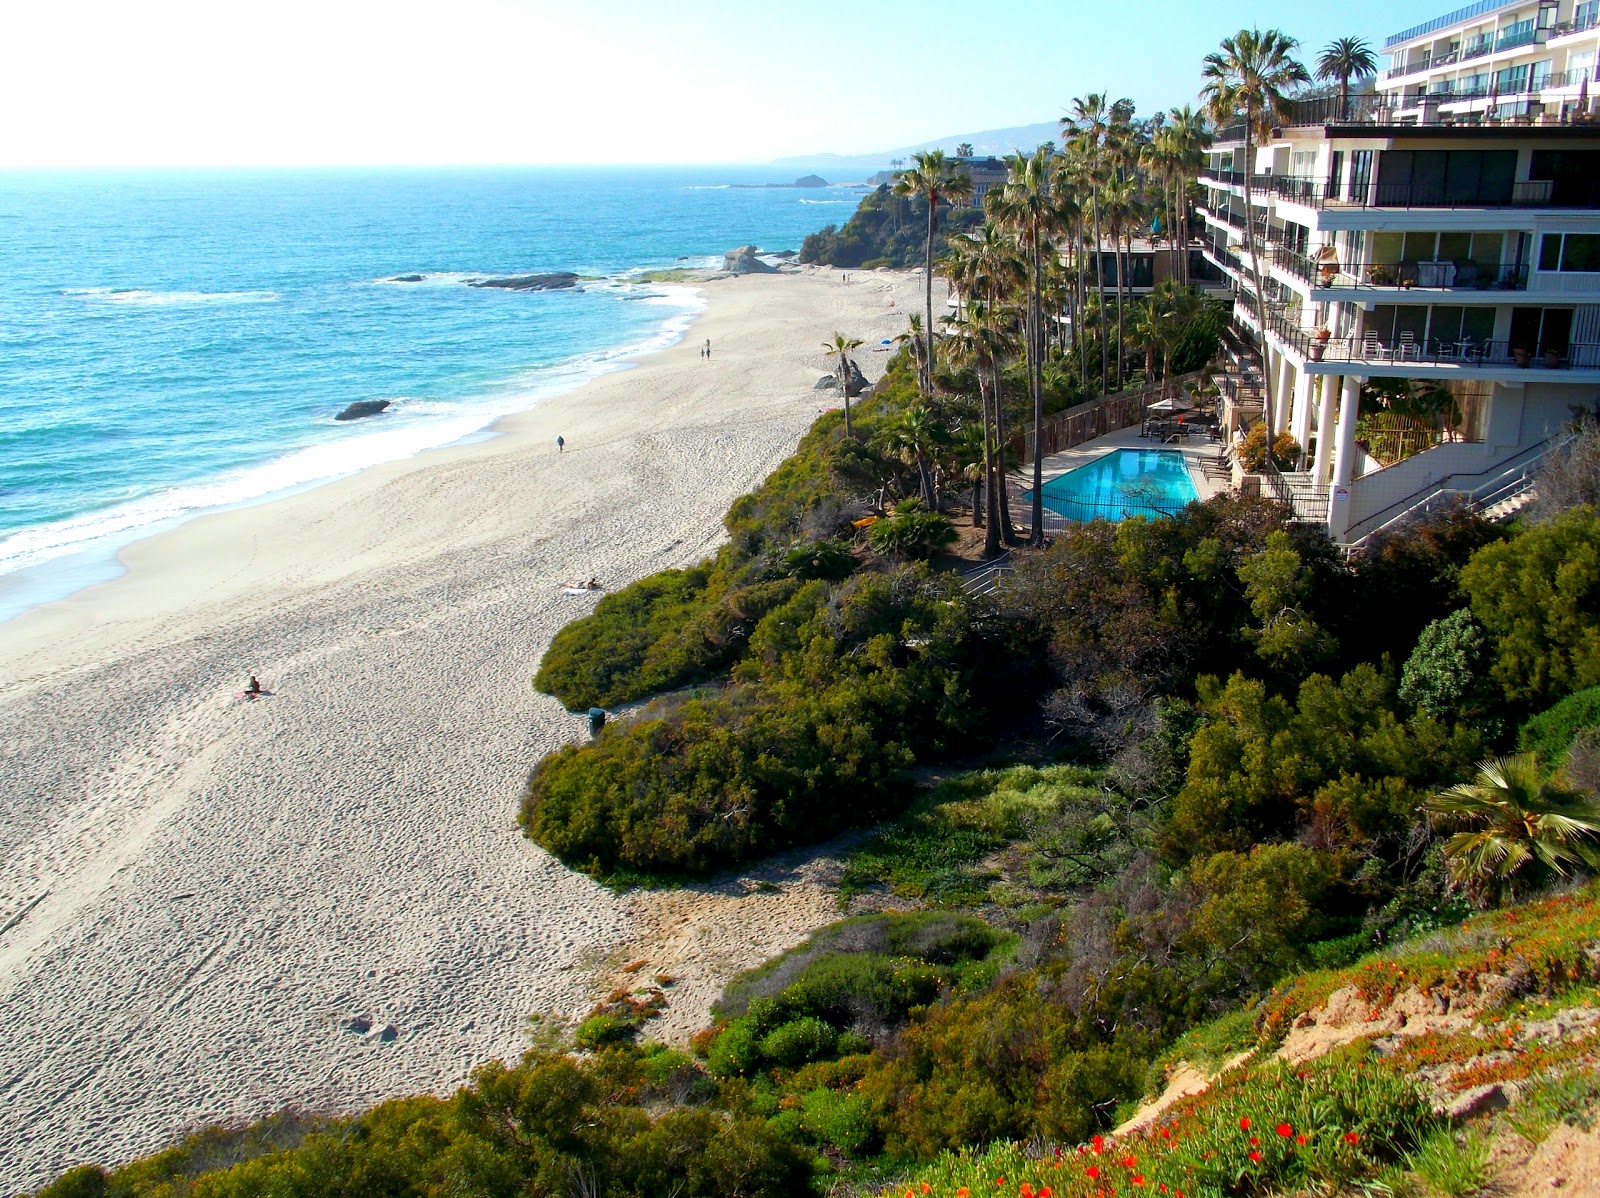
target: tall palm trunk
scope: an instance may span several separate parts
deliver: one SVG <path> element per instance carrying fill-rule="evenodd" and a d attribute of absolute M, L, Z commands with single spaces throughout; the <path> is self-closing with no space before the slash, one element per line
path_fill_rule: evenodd
<path fill-rule="evenodd" d="M 995 458 L 991 436 L 991 406 L 987 376 L 986 364 L 980 359 L 977 370 L 982 412 L 983 453 L 984 519 L 985 534 L 984 557 L 993 557 L 999 553 L 1001 545 L 1001 531 L 998 507 L 995 466 Z"/>
<path fill-rule="evenodd" d="M 933 384 L 934 330 L 932 312 L 932 301 L 935 225 L 938 196 L 936 191 L 930 191 L 928 198 L 928 209 L 925 257 L 926 274 L 925 299 L 925 338 L 923 390 L 925 395 L 932 397 Z"/>
<path fill-rule="evenodd" d="M 1107 324 L 1105 310 L 1105 294 L 1100 213 L 1098 198 L 1098 180 L 1091 186 L 1091 198 L 1094 211 L 1095 269 L 1097 292 L 1099 303 L 1099 329 L 1101 368 L 1100 388 L 1102 393 L 1106 392 L 1109 378 Z"/>
<path fill-rule="evenodd" d="M 1260 353 L 1265 401 L 1263 414 L 1269 457 L 1274 439 L 1274 409 L 1273 380 L 1268 347 L 1266 305 L 1255 234 L 1252 178 L 1253 174 L 1253 146 L 1251 121 L 1247 118 L 1245 124 L 1245 153 L 1244 188 L 1246 212 L 1246 246 L 1251 258 L 1252 275 L 1256 293 L 1256 304 L 1260 333 Z"/>
<path fill-rule="evenodd" d="M 1042 359 L 1043 351 L 1041 286 L 1042 264 L 1042 231 L 1036 221 L 1032 241 L 1032 285 L 1030 293 L 1028 346 L 1030 387 L 1034 413 L 1033 489 L 1029 544 L 1038 547 L 1044 544 L 1042 492 L 1042 423 L 1043 418 Z"/>
<path fill-rule="evenodd" d="M 1124 345 L 1124 262 L 1122 254 L 1122 231 L 1120 226 L 1113 226 L 1111 231 L 1114 242 L 1114 263 L 1117 271 L 1116 288 L 1117 306 L 1117 350 L 1115 359 L 1117 391 L 1124 388 L 1124 364 L 1125 360 Z"/>
<path fill-rule="evenodd" d="M 1073 247 L 1073 265 L 1074 275 L 1072 297 L 1072 311 L 1073 333 L 1077 356 L 1081 399 L 1088 397 L 1086 356 L 1087 348 L 1083 325 L 1084 293 L 1082 220 L 1074 220 L 1071 232 Z"/>
<path fill-rule="evenodd" d="M 1006 545 L 1013 546 L 1020 543 L 1011 517 L 1005 455 L 1007 445 L 1003 404 L 1001 367 L 998 358 L 993 366 L 993 389 L 998 459 L 996 465 L 998 513 L 1002 539 Z"/>

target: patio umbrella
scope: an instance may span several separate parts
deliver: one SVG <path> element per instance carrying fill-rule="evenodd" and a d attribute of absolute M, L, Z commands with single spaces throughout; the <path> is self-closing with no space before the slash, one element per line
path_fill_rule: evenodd
<path fill-rule="evenodd" d="M 1180 396 L 1161 400 L 1151 404 L 1148 410 L 1154 412 L 1186 412 L 1194 409 L 1195 405 Z"/>

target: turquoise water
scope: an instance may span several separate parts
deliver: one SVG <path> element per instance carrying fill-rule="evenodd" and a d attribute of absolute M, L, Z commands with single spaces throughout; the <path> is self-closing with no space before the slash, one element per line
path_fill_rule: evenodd
<path fill-rule="evenodd" d="M 1181 453 L 1169 450 L 1119 449 L 1046 482 L 1042 488 L 1043 506 L 1069 519 L 1082 522 L 1099 518 L 1117 521 L 1133 516 L 1168 516 L 1199 497 Z M 1025 498 L 1032 499 L 1031 492 L 1025 492 Z"/>
<path fill-rule="evenodd" d="M 623 356 L 680 338 L 701 303 L 692 289 L 638 283 L 641 269 L 711 264 L 737 244 L 796 250 L 806 233 L 849 216 L 861 192 L 840 188 L 793 190 L 727 186 L 774 181 L 772 169 L 707 167 L 118 173 L 0 172 L 0 618 L 114 572 L 114 552 L 129 541 L 203 510 L 249 502 L 473 435 L 500 417 L 621 365 Z M 565 270 L 592 277 L 577 291 L 522 293 L 468 287 L 468 278 Z M 392 399 L 393 410 L 369 421 L 337 424 L 332 417 L 352 400 Z"/>

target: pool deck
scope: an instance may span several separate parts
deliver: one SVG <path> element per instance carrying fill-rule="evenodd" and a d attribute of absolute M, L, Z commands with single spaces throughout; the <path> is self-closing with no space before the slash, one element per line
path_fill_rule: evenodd
<path fill-rule="evenodd" d="M 1155 449 L 1182 453 L 1198 498 L 1202 501 L 1232 489 L 1228 484 L 1206 476 L 1200 465 L 1200 459 L 1216 456 L 1222 443 L 1199 438 L 1183 443 L 1162 444 L 1151 438 L 1141 437 L 1139 427 L 1128 427 L 1043 459 L 1042 472 L 1045 482 L 1091 462 L 1116 449 Z M 1022 493 L 1032 487 L 1032 462 L 1010 473 L 1010 498 L 1013 521 L 1025 527 L 1031 519 L 1031 501 L 1022 499 Z M 1047 532 L 1052 523 L 1047 514 Z"/>

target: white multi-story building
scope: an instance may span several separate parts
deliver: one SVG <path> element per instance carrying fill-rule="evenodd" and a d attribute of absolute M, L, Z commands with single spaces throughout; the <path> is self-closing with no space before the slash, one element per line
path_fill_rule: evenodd
<path fill-rule="evenodd" d="M 1395 119 L 1511 120 L 1524 118 L 1554 123 L 1591 110 L 1590 88 L 1600 41 L 1600 0 L 1536 0 L 1532 3 L 1478 2 L 1388 38 L 1383 46 L 1391 61 L 1379 80 L 1379 95 L 1393 104 Z"/>
<path fill-rule="evenodd" d="M 1396 64 L 1374 94 L 1300 101 L 1251 164 L 1244 163 L 1242 129 L 1220 129 L 1202 182 L 1207 255 L 1230 277 L 1236 290 L 1235 333 L 1274 382 L 1274 428 L 1287 430 L 1305 451 L 1302 470 L 1268 480 L 1305 518 L 1325 519 L 1334 537 L 1348 544 L 1448 493 L 1488 506 L 1524 487 L 1535 462 L 1577 408 L 1593 409 L 1600 398 L 1600 126 L 1588 115 L 1587 75 L 1596 43 L 1595 1 L 1555 4 L 1477 4 L 1388 39 Z M 1231 418 L 1250 420 L 1260 413 L 1260 378 L 1229 381 Z M 1251 263 L 1244 238 L 1247 166 L 1260 260 Z M 1266 301 L 1266 328 L 1257 314 L 1254 277 L 1258 268 Z M 1481 90 L 1472 80 L 1481 61 L 1494 70 Z M 1523 77 L 1521 92 L 1495 83 Z"/>

